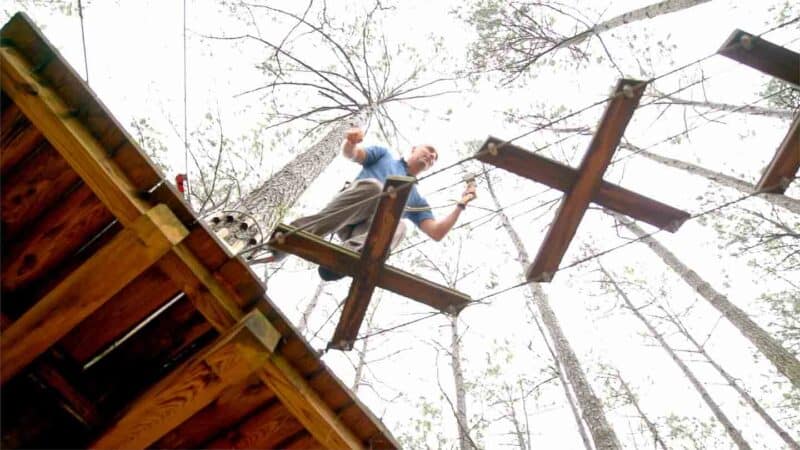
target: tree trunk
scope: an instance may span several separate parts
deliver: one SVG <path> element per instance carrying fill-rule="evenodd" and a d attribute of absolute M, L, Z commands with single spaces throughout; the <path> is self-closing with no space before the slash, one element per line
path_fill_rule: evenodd
<path fill-rule="evenodd" d="M 547 339 L 547 336 L 534 312 L 533 303 L 532 299 L 526 303 L 526 304 L 547 348 L 553 359 L 554 367 L 566 397 L 569 406 L 577 425 L 583 443 L 586 450 L 592 450 L 591 440 L 587 434 L 581 415 L 571 390 L 568 382 L 565 377 L 563 369 L 552 347 Z M 496 202 L 495 205 L 500 204 Z M 531 296 L 534 294 L 531 292 Z"/>
<path fill-rule="evenodd" d="M 458 316 L 450 316 L 451 326 L 451 347 L 450 351 L 451 359 L 451 364 L 456 392 L 456 418 L 458 427 L 459 443 L 460 450 L 471 450 L 471 441 L 467 435 L 469 429 L 467 419 L 466 392 L 464 381 L 463 371 L 461 366 L 460 349 L 460 337 L 458 331 Z"/>
<path fill-rule="evenodd" d="M 616 376 L 625 392 L 627 397 L 636 410 L 640 417 L 645 423 L 653 437 L 654 445 L 659 445 L 663 450 L 667 450 L 667 447 L 661 438 L 655 425 L 646 415 L 639 405 L 637 396 L 632 391 L 626 381 L 622 378 L 620 373 L 617 370 Z"/>
<path fill-rule="evenodd" d="M 369 349 L 369 337 L 374 330 L 374 317 L 383 296 L 383 291 L 380 291 L 375 297 L 371 303 L 366 322 L 367 322 L 367 328 L 365 333 L 365 337 L 361 340 L 361 345 L 358 351 L 358 360 L 356 364 L 354 378 L 352 386 L 352 392 L 357 393 L 361 385 L 362 385 L 364 370 L 366 366 L 366 355 Z"/>
<path fill-rule="evenodd" d="M 255 217 L 264 232 L 268 234 L 276 224 L 280 222 L 286 213 L 299 197 L 333 160 L 339 154 L 345 131 L 352 126 L 353 119 L 335 122 L 323 137 L 271 176 L 268 180 L 241 199 L 234 209 L 250 214 Z"/>
<path fill-rule="evenodd" d="M 550 307 L 546 294 L 538 283 L 529 283 L 530 288 L 533 295 L 533 301 L 540 313 L 544 324 L 552 339 L 557 357 L 565 371 L 567 378 L 572 385 L 581 410 L 592 437 L 596 450 L 617 449 L 621 447 L 614 431 L 606 419 L 601 402 L 594 393 L 592 388 L 587 379 L 576 356 L 564 334 L 553 311 Z M 491 184 L 490 177 L 486 176 L 488 189 L 498 209 L 502 224 L 518 252 L 518 259 L 524 272 L 530 264 L 530 259 L 521 240 L 511 224 L 509 219 L 502 211 L 499 202 Z"/>
<path fill-rule="evenodd" d="M 604 268 L 600 266 L 601 270 L 609 283 L 613 286 L 620 299 L 623 300 L 628 309 L 642 322 L 664 350 L 679 367 L 690 382 L 700 394 L 703 399 L 712 411 L 714 415 L 721 423 L 730 437 L 739 449 L 746 450 L 751 448 L 721 409 L 711 397 L 701 382 L 695 376 L 689 368 L 677 355 L 667 343 L 663 337 L 639 310 L 634 306 L 629 298 Z"/>
<path fill-rule="evenodd" d="M 786 376 L 796 388 L 800 388 L 800 361 L 759 326 L 742 310 L 732 303 L 727 297 L 716 290 L 696 273 L 684 264 L 673 254 L 652 237 L 647 235 L 640 227 L 631 221 L 613 212 L 608 212 L 641 239 L 674 271 L 689 285 L 721 313 L 746 337 L 772 362 L 779 372 Z"/>
<path fill-rule="evenodd" d="M 629 143 L 621 143 L 620 148 L 632 151 L 651 160 L 658 162 L 667 166 L 683 170 L 694 175 L 702 176 L 724 186 L 735 189 L 745 194 L 749 194 L 755 191 L 755 185 L 740 179 L 704 168 L 694 164 L 666 157 L 649 152 Z M 761 193 L 759 197 L 774 205 L 788 210 L 796 214 L 800 214 L 800 200 L 794 199 L 785 195 L 769 193 Z"/>
<path fill-rule="evenodd" d="M 513 391 L 508 384 L 504 384 L 504 388 L 507 396 L 507 404 L 509 411 L 509 417 L 514 427 L 514 432 L 517 439 L 517 444 L 520 450 L 527 450 L 530 446 L 526 443 L 525 434 L 521 423 L 519 420 L 517 412 L 514 403 L 514 398 Z M 520 394 L 524 402 L 524 392 L 520 388 Z"/>
<path fill-rule="evenodd" d="M 704 348 L 688 331 L 676 317 L 670 317 L 670 319 L 675 325 L 680 333 L 690 341 L 696 349 L 720 374 L 728 383 L 742 398 L 780 437 L 788 446 L 791 450 L 800 450 L 800 446 L 761 406 L 756 399 L 751 396 L 746 390 L 737 383 L 733 376 L 728 373 L 706 352 Z"/>
<path fill-rule="evenodd" d="M 559 44 L 558 47 L 563 47 L 575 45 L 585 40 L 595 34 L 599 34 L 617 27 L 635 22 L 653 18 L 662 15 L 668 14 L 709 2 L 711 0 L 666 0 L 633 10 L 612 18 L 596 25 L 590 29 L 576 35 Z"/>
<path fill-rule="evenodd" d="M 311 315 L 316 307 L 321 296 L 324 290 L 325 283 L 324 281 L 320 281 L 313 295 L 305 309 L 300 319 L 297 327 L 300 334 L 304 334 L 307 327 L 308 321 Z"/>
<path fill-rule="evenodd" d="M 705 108 L 717 110 L 732 112 L 791 120 L 793 117 L 793 112 L 789 110 L 784 110 L 753 105 L 735 105 L 724 103 L 705 101 L 697 101 L 678 98 L 678 97 L 657 95 L 657 98 L 663 99 L 663 103 L 660 99 L 657 103 L 662 103 Z"/>

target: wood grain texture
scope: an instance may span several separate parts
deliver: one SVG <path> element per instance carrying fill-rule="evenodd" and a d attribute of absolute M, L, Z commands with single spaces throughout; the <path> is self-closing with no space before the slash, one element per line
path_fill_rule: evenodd
<path fill-rule="evenodd" d="M 258 373 L 262 381 L 274 392 L 281 402 L 304 427 L 324 448 L 333 449 L 361 449 L 365 447 L 351 429 L 344 425 L 330 408 L 308 384 L 304 378 L 298 373 L 286 359 L 277 354 L 273 354 L 263 368 Z"/>
<path fill-rule="evenodd" d="M 24 287 L 39 279 L 61 263 L 67 257 L 76 251 L 112 221 L 113 217 L 88 187 L 84 185 L 73 192 L 62 202 L 50 211 L 28 230 L 27 234 L 9 245 L 1 263 L 2 289 L 4 293 L 15 291 Z"/>
<path fill-rule="evenodd" d="M 122 418 L 117 421 L 98 439 L 92 444 L 91 448 L 145 448 L 213 401 L 224 389 L 245 379 L 267 359 L 276 346 L 280 336 L 259 311 L 253 311 L 222 336 L 206 351 L 186 362 L 156 384 L 133 403 Z"/>
<path fill-rule="evenodd" d="M 179 292 L 173 282 L 156 268 L 151 267 L 118 293 L 95 312 L 84 320 L 60 341 L 61 348 L 80 363 L 85 363 L 103 349 L 112 344 L 124 334 L 162 306 Z"/>
<path fill-rule="evenodd" d="M 32 152 L 45 142 L 44 136 L 32 124 L 13 101 L 9 101 L 7 106 L 2 109 L 0 120 L 0 175 L 5 176 Z"/>
<path fill-rule="evenodd" d="M 489 137 L 478 152 L 477 159 L 566 193 L 570 190 L 578 176 L 578 171 L 561 163 L 528 151 L 495 137 Z M 674 232 L 691 216 L 686 212 L 649 198 L 606 181 L 601 181 L 600 186 L 592 198 L 592 202 L 660 228 Z M 499 152 L 496 156 L 489 154 L 488 149 L 493 143 Z"/>
<path fill-rule="evenodd" d="M 40 83 L 31 73 L 31 64 L 13 48 L 0 46 L 0 61 L 2 72 L 2 89 L 37 126 L 53 147 L 57 150 L 112 213 L 124 225 L 129 225 L 148 210 L 148 205 L 137 197 L 137 191 L 115 163 L 108 158 L 107 149 L 102 146 L 72 113 L 72 109 L 65 103 L 53 89 Z"/>
<path fill-rule="evenodd" d="M 390 245 L 397 227 L 401 219 L 411 188 L 416 180 L 412 177 L 393 176 L 388 178 L 384 184 L 383 193 L 387 194 L 381 198 L 373 217 L 368 234 L 361 252 L 357 270 L 350 287 L 339 321 L 329 344 L 331 348 L 342 350 L 350 350 L 360 328 L 385 260 L 388 256 L 390 251 Z"/>
<path fill-rule="evenodd" d="M 168 433 L 154 444 L 154 448 L 174 449 L 201 448 L 202 444 L 210 440 L 215 436 L 234 426 L 248 416 L 271 401 L 275 399 L 274 393 L 270 390 L 255 376 L 251 376 L 241 383 L 227 388 L 217 399 L 202 410 Z"/>
<path fill-rule="evenodd" d="M 78 183 L 79 177 L 49 144 L 44 144 L 37 152 L 25 161 L 9 175 L 2 178 L 2 190 L 0 190 L 0 218 L 3 234 L 2 239 L 7 242 L 13 240 L 20 232 L 36 221 L 40 214 L 51 207 L 54 203 Z"/>
<path fill-rule="evenodd" d="M 385 265 L 378 276 L 377 286 L 391 291 L 445 312 L 457 312 L 465 307 L 470 301 L 470 297 L 462 293 L 428 281 L 404 271 Z M 301 231 L 289 234 L 294 228 L 280 223 L 276 228 L 276 233 L 282 233 L 286 236 L 284 244 L 276 242 L 274 247 L 351 277 L 356 275 L 360 255 L 348 249 L 327 242 L 312 234 Z"/>
<path fill-rule="evenodd" d="M 777 150 L 773 158 L 756 186 L 756 192 L 783 194 L 796 175 L 800 166 L 800 114 L 796 114 L 794 119 L 786 136 Z"/>
<path fill-rule="evenodd" d="M 302 424 L 279 402 L 275 402 L 255 413 L 240 424 L 204 446 L 205 448 L 216 449 L 270 449 L 279 448 L 278 445 L 286 439 L 304 429 Z"/>
<path fill-rule="evenodd" d="M 168 209 L 162 206 L 156 206 L 119 234 L 107 245 L 101 249 L 8 328 L 0 338 L 0 356 L 1 378 L 4 383 L 65 335 L 76 325 L 102 305 L 164 255 L 182 237 L 181 230 L 175 228 Z M 126 255 L 125 261 L 120 261 L 119 255 Z"/>
<path fill-rule="evenodd" d="M 796 87 L 800 87 L 800 54 L 756 36 L 741 30 L 736 29 L 723 44 L 718 53 L 738 62 L 756 69 L 764 73 L 792 84 Z"/>
<path fill-rule="evenodd" d="M 639 102 L 647 83 L 635 80 L 623 80 L 619 81 L 614 91 L 615 96 L 608 105 L 601 120 L 600 124 L 578 169 L 578 176 L 568 193 L 564 196 L 541 246 L 533 262 L 527 271 L 526 276 L 529 281 L 550 281 L 557 269 L 573 237 L 588 206 L 600 185 L 604 173 Z M 631 96 L 623 95 L 626 91 L 630 92 Z"/>

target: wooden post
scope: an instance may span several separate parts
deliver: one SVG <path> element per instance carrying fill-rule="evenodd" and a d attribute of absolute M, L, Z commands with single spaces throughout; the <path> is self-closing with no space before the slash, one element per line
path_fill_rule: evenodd
<path fill-rule="evenodd" d="M 759 37 L 738 29 L 736 29 L 725 42 L 719 50 L 719 54 L 756 69 L 764 73 L 792 84 L 796 87 L 800 87 L 800 54 L 772 43 Z"/>
<path fill-rule="evenodd" d="M 578 170 L 578 178 L 562 201 L 543 243 L 534 261 L 528 269 L 526 274 L 528 281 L 550 281 L 557 269 L 591 200 L 600 184 L 605 171 L 646 86 L 646 82 L 631 80 L 620 80 L 614 92 L 616 96 L 608 106 Z"/>
<path fill-rule="evenodd" d="M 800 166 L 800 113 L 794 119 L 789 131 L 776 152 L 771 162 L 756 187 L 756 192 L 783 194 L 797 173 Z"/>
<path fill-rule="evenodd" d="M 392 176 L 387 179 L 383 191 L 386 195 L 382 197 L 374 214 L 370 229 L 363 247 L 357 271 L 344 304 L 342 314 L 330 343 L 330 347 L 341 350 L 351 350 L 355 338 L 361 325 L 384 262 L 390 251 L 390 245 L 397 227 L 401 219 L 411 187 L 416 180 L 411 177 Z"/>

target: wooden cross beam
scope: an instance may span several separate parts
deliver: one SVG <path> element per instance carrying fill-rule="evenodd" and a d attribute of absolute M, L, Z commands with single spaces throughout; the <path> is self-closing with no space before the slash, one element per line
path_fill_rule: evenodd
<path fill-rule="evenodd" d="M 718 53 L 767 74 L 792 84 L 796 87 L 800 87 L 800 54 L 738 29 L 733 32 L 720 49 Z M 756 187 L 756 192 L 783 194 L 800 167 L 800 130 L 798 123 L 800 116 L 796 116 L 787 135 L 776 152 L 771 162 Z"/>
<path fill-rule="evenodd" d="M 469 296 L 441 285 L 435 284 L 398 269 L 385 265 L 384 261 L 388 257 L 392 238 L 401 218 L 410 189 L 402 187 L 415 181 L 410 177 L 388 177 L 384 187 L 385 196 L 381 197 L 361 254 L 329 243 L 317 236 L 283 224 L 277 226 L 273 235 L 273 247 L 278 250 L 291 253 L 337 272 L 354 278 L 339 322 L 329 347 L 341 350 L 351 350 L 375 287 L 380 287 L 412 299 L 444 312 L 454 314 L 464 308 L 471 300 Z"/>
<path fill-rule="evenodd" d="M 800 114 L 796 114 L 789 131 L 779 147 L 767 169 L 756 186 L 756 191 L 761 192 L 770 193 L 783 194 L 797 173 L 800 166 Z"/>
<path fill-rule="evenodd" d="M 717 53 L 743 64 L 747 65 L 773 77 L 778 78 L 800 88 L 800 54 L 738 29 L 736 29 L 724 43 Z"/>
<path fill-rule="evenodd" d="M 645 82 L 624 79 L 619 81 L 614 92 L 615 97 L 609 104 L 579 168 L 576 170 L 557 162 L 529 152 L 495 138 L 489 138 L 479 151 L 477 159 L 565 192 L 556 216 L 533 263 L 527 270 L 526 276 L 529 281 L 550 281 L 558 267 L 590 202 L 594 202 L 602 206 L 670 231 L 675 231 L 690 217 L 687 213 L 602 180 L 603 175 L 646 86 Z"/>

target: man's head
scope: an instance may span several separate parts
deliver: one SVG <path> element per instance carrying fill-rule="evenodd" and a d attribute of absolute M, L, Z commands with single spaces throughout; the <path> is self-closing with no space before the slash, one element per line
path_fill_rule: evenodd
<path fill-rule="evenodd" d="M 409 154 L 405 158 L 409 174 L 416 176 L 420 173 L 431 168 L 438 158 L 438 153 L 433 146 L 427 144 L 423 145 L 418 145 L 412 148 Z"/>

